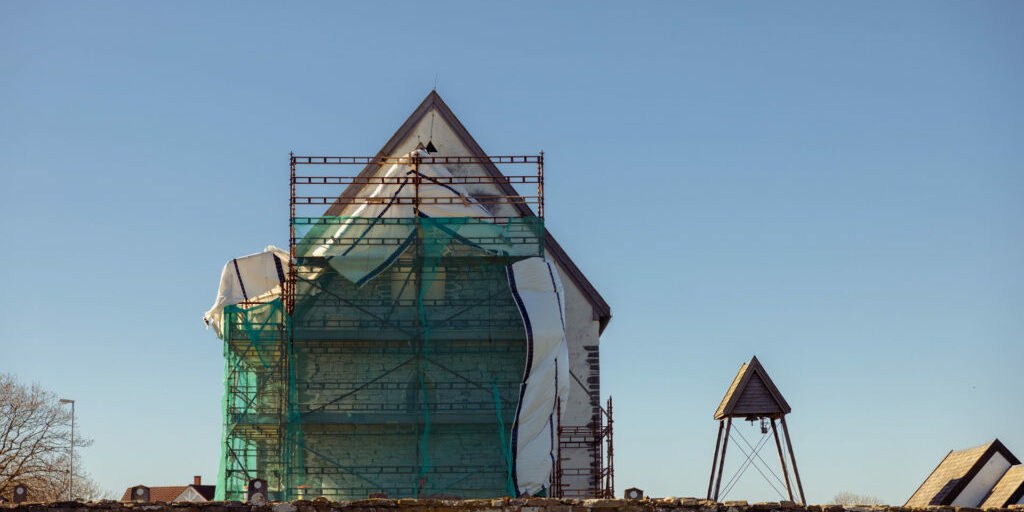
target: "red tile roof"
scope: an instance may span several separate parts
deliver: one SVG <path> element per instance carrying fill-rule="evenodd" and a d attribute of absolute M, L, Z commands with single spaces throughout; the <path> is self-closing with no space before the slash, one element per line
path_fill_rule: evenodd
<path fill-rule="evenodd" d="M 215 485 L 189 485 L 185 486 L 172 486 L 150 487 L 150 502 L 172 502 L 182 494 L 187 489 L 191 487 L 208 501 L 213 499 L 215 491 Z M 127 488 L 120 501 L 131 501 L 131 492 L 132 488 Z"/>
<path fill-rule="evenodd" d="M 150 502 L 171 502 L 181 494 L 189 486 L 165 486 L 161 487 L 149 487 L 150 493 Z M 131 488 L 127 488 L 120 501 L 131 501 Z"/>

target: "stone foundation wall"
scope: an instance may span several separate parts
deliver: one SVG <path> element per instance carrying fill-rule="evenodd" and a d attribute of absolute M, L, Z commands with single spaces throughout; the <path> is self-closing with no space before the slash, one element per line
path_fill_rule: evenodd
<path fill-rule="evenodd" d="M 178 503 L 140 503 L 105 501 L 96 502 L 12 503 L 0 504 L 0 510 L 16 512 L 91 512 L 95 511 L 126 512 L 981 512 L 977 508 L 938 506 L 923 508 L 911 508 L 891 506 L 878 506 L 796 505 L 788 502 L 750 503 L 740 501 L 720 503 L 690 498 L 672 499 L 617 500 L 601 499 L 581 500 L 532 498 L 526 499 L 504 499 L 489 500 L 458 500 L 374 499 L 346 502 L 331 502 L 324 499 L 257 505 L 234 502 Z M 986 509 L 992 511 L 1024 512 L 1024 505 L 1013 505 L 1006 509 Z"/>

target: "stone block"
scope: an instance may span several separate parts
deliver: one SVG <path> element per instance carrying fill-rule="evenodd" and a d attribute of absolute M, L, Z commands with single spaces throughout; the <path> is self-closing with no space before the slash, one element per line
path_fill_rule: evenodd
<path fill-rule="evenodd" d="M 528 498 L 525 506 L 536 507 L 549 507 L 558 505 L 561 503 L 559 499 L 555 498 Z"/>
<path fill-rule="evenodd" d="M 582 503 L 583 506 L 587 508 L 619 508 L 625 504 L 622 500 L 607 499 L 585 499 Z"/>

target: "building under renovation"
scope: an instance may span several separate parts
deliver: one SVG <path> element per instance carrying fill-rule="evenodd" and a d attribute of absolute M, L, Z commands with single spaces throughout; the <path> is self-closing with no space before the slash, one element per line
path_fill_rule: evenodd
<path fill-rule="evenodd" d="M 379 492 L 391 497 L 609 496 L 613 493 L 611 401 L 600 400 L 599 337 L 610 319 L 610 308 L 547 229 L 544 217 L 544 155 L 486 155 L 435 91 L 430 94 L 375 156 L 291 156 L 289 246 L 230 260 L 223 270 L 217 301 L 205 318 L 225 345 L 224 429 L 217 494 L 220 499 L 243 499 L 252 479 L 266 480 L 271 499 L 313 498 L 360 499 Z"/>

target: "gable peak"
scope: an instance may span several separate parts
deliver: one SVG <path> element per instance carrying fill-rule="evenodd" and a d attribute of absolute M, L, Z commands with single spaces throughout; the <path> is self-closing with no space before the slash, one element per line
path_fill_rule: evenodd
<path fill-rule="evenodd" d="M 755 355 L 750 361 L 742 365 L 722 400 L 715 414 L 715 419 L 723 419 L 729 417 L 755 418 L 762 417 L 780 417 L 791 412 L 791 408 L 779 391 Z"/>

